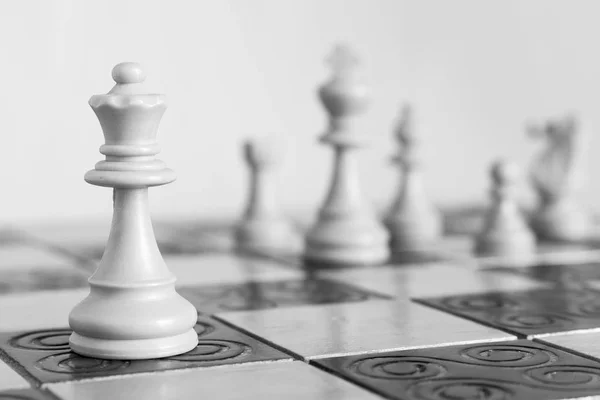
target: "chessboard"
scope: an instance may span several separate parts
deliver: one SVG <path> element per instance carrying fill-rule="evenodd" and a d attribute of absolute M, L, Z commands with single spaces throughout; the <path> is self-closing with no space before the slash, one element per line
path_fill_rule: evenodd
<path fill-rule="evenodd" d="M 178 356 L 149 360 L 103 360 L 80 356 L 70 351 L 68 315 L 72 308 L 88 294 L 87 280 L 102 256 L 109 230 L 108 224 L 85 223 L 12 227 L 0 231 L 0 399 L 212 399 L 488 399 L 555 399 L 600 398 L 600 245 L 592 242 L 568 245 L 540 244 L 535 261 L 526 265 L 507 264 L 500 258 L 477 258 L 471 254 L 473 228 L 480 224 L 482 209 L 475 207 L 445 211 L 445 238 L 438 248 L 418 254 L 397 254 L 385 265 L 336 268 L 305 267 L 297 251 L 238 252 L 233 249 L 232 224 L 217 222 L 155 222 L 154 227 L 163 257 L 177 278 L 178 291 L 196 307 L 199 344 L 194 350 Z"/>

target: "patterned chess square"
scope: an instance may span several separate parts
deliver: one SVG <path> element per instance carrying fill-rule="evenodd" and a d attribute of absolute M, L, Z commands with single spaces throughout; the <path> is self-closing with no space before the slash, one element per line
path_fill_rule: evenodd
<path fill-rule="evenodd" d="M 441 348 L 413 350 L 315 360 L 311 362 L 390 399 L 484 399 L 539 400 L 589 398 L 600 396 L 600 363 L 540 344 L 524 340 L 506 342 L 462 345 Z"/>
<path fill-rule="evenodd" d="M 389 299 L 390 297 L 354 287 L 344 283 L 323 279 L 299 279 L 293 280 L 262 282 L 255 281 L 238 284 L 223 284 L 208 286 L 180 287 L 178 291 L 191 302 L 200 312 L 209 314 L 230 311 L 257 310 L 280 307 L 287 307 L 301 305 L 310 305 L 367 301 L 373 299 Z"/>
<path fill-rule="evenodd" d="M 199 344 L 193 351 L 180 355 L 161 359 L 132 361 L 118 360 L 104 360 L 80 356 L 70 351 L 68 341 L 71 331 L 67 329 L 54 329 L 4 334 L 0 335 L 0 349 L 4 351 L 14 363 L 18 364 L 31 378 L 42 384 L 53 382 L 112 376 L 154 371 L 162 371 L 189 368 L 207 367 L 280 360 L 291 360 L 291 357 L 261 342 L 208 317 L 199 317 L 195 328 L 199 337 Z"/>
<path fill-rule="evenodd" d="M 589 290 L 564 290 L 556 288 L 554 289 L 543 289 L 519 292 L 497 292 L 468 295 L 448 296 L 432 298 L 418 299 L 416 301 L 453 314 L 490 326 L 525 337 L 529 338 L 564 332 L 596 328 L 600 328 L 600 292 Z"/>

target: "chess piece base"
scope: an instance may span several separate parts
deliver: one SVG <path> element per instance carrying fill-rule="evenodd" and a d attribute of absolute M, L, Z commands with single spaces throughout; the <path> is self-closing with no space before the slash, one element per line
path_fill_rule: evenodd
<path fill-rule="evenodd" d="M 315 265 L 320 262 L 330 265 L 370 265 L 381 264 L 387 261 L 389 257 L 388 241 L 389 237 L 386 231 L 376 220 L 365 219 L 347 219 L 334 217 L 322 219 L 309 232 L 306 239 L 304 259 Z"/>
<path fill-rule="evenodd" d="M 187 332 L 168 337 L 128 340 L 98 339 L 100 338 L 87 337 L 76 333 L 72 333 L 69 340 L 71 349 L 78 354 L 85 356 L 103 359 L 119 359 L 128 360 L 145 359 L 162 358 L 184 353 L 190 351 L 196 347 L 198 342 L 198 336 L 194 329 L 187 330 Z"/>
<path fill-rule="evenodd" d="M 507 235 L 505 234 L 500 237 L 496 235 L 488 235 L 477 238 L 474 251 L 477 255 L 487 257 L 505 257 L 509 259 L 522 260 L 531 260 L 535 254 L 536 244 L 535 237 L 528 231 Z"/>
<path fill-rule="evenodd" d="M 544 240 L 560 242 L 575 242 L 585 240 L 591 236 L 591 225 L 589 216 L 570 201 L 565 200 L 553 204 L 543 205 L 537 213 L 533 215 L 531 222 L 532 228 L 540 239 Z"/>
<path fill-rule="evenodd" d="M 393 252 L 420 251 L 429 250 L 437 244 L 442 234 L 442 226 L 441 221 L 437 214 L 431 214 L 430 218 L 416 218 L 412 217 L 404 218 L 389 218 L 384 222 L 390 234 L 390 246 Z"/>

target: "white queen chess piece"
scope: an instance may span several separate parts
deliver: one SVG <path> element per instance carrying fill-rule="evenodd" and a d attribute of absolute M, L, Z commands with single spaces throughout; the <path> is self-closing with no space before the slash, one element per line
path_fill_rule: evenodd
<path fill-rule="evenodd" d="M 164 163 L 153 157 L 161 150 L 156 140 L 158 126 L 166 107 L 165 95 L 147 93 L 144 86 L 145 74 L 137 63 L 120 63 L 113 69 L 112 74 L 116 84 L 106 95 L 92 95 L 89 103 L 99 119 L 106 142 L 99 151 L 107 157 L 84 176 L 89 184 L 113 188 L 114 213 L 108 243 L 98 267 L 89 280 L 90 294 L 72 310 L 68 320 L 73 332 L 70 338 L 72 351 L 87 356 L 108 359 L 145 359 L 165 357 L 187 352 L 195 348 L 198 340 L 194 327 L 197 317 L 196 309 L 175 291 L 175 276 L 169 271 L 158 249 L 151 222 L 148 201 L 148 187 L 169 184 L 177 177 Z"/>
<path fill-rule="evenodd" d="M 532 137 L 544 139 L 546 146 L 535 160 L 531 169 L 531 182 L 538 195 L 539 203 L 531 218 L 531 224 L 538 237 L 543 240 L 563 242 L 573 242 L 582 240 L 590 237 L 592 228 L 590 215 L 578 204 L 576 196 L 581 182 L 581 163 L 582 147 L 581 138 L 575 118 L 569 116 L 562 119 L 549 121 L 543 126 L 536 126 L 528 128 L 528 132 Z"/>
<path fill-rule="evenodd" d="M 364 146 L 364 137 L 356 131 L 355 124 L 358 117 L 365 111 L 368 101 L 368 88 L 358 77 L 356 71 L 358 60 L 347 47 L 339 46 L 334 51 L 330 59 L 334 69 L 332 78 L 319 89 L 319 96 L 329 116 L 329 127 L 326 133 L 320 138 L 322 142 L 333 147 L 335 152 L 333 175 L 328 194 L 322 207 L 319 212 L 317 222 L 306 234 L 304 257 L 308 264 L 317 263 L 332 265 L 346 265 L 377 264 L 385 262 L 389 256 L 387 231 L 361 196 L 357 166 L 354 150 Z"/>
<path fill-rule="evenodd" d="M 420 141 L 414 130 L 412 109 L 408 106 L 403 106 L 400 118 L 395 130 L 395 136 L 400 146 L 399 154 L 392 159 L 401 169 L 401 182 L 399 191 L 385 219 L 385 223 L 390 234 L 390 245 L 393 253 L 431 250 L 431 249 L 441 237 L 442 227 L 440 212 L 432 205 L 427 197 L 423 183 L 419 154 Z"/>

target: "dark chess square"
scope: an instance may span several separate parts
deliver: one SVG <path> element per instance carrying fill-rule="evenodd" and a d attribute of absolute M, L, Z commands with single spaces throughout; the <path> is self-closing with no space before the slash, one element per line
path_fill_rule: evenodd
<path fill-rule="evenodd" d="M 519 340 L 513 341 L 455 346 L 332 358 L 310 361 L 325 370 L 358 384 L 390 399 L 406 400 L 411 399 L 538 400 L 590 398 L 600 395 L 600 363 L 531 341 Z"/>

